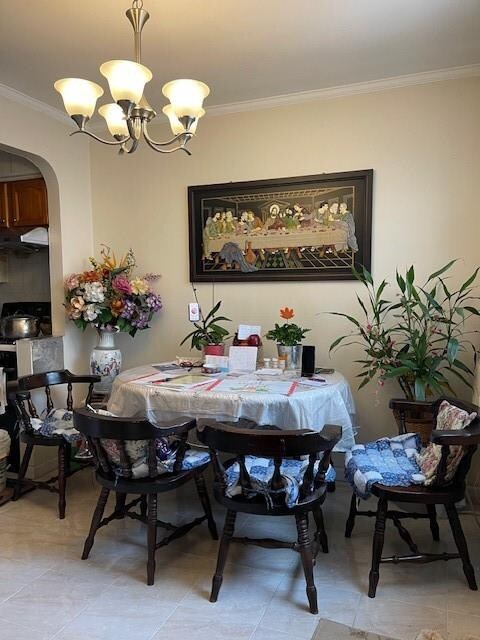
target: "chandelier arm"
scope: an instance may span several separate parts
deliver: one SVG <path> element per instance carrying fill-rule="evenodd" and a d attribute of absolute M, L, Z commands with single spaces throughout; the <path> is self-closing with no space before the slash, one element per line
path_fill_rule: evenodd
<path fill-rule="evenodd" d="M 188 142 L 193 135 L 186 132 L 183 132 L 174 136 L 174 137 L 167 141 L 163 142 L 156 141 L 151 138 L 148 133 L 148 126 L 145 121 L 143 128 L 143 134 L 146 141 L 150 143 L 157 147 L 167 147 L 178 141 L 183 138 L 184 139 L 183 144 L 184 146 Z"/>
<path fill-rule="evenodd" d="M 158 152 L 166 154 L 175 152 L 179 150 L 182 150 L 190 156 L 192 155 L 190 151 L 185 147 L 185 142 L 172 148 L 167 149 L 162 147 L 151 141 L 148 137 L 144 136 L 148 146 L 154 150 Z"/>
<path fill-rule="evenodd" d="M 121 146 L 120 153 L 125 153 L 129 154 L 134 152 L 137 148 L 139 143 L 139 139 L 132 139 L 132 143 L 129 149 L 126 142 Z"/>
<path fill-rule="evenodd" d="M 93 133 L 83 128 L 84 129 L 79 129 L 71 133 L 70 132 L 70 136 L 81 133 L 85 134 L 95 140 L 107 145 L 114 146 L 122 145 L 127 142 L 131 138 L 127 137 L 119 140 L 113 141 L 105 140 L 101 138 Z"/>

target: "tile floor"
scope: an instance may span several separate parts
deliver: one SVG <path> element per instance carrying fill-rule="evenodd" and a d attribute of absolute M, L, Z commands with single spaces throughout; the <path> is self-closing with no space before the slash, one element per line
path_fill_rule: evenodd
<path fill-rule="evenodd" d="M 370 555 L 372 520 L 360 519 L 351 541 L 343 538 L 343 529 L 350 495 L 347 486 L 340 484 L 336 493 L 328 496 L 324 511 L 330 540 L 330 554 L 319 554 L 315 571 L 320 613 L 317 617 L 307 612 L 302 572 L 297 554 L 292 551 L 233 546 L 219 601 L 214 605 L 207 601 L 217 548 L 203 525 L 157 553 L 156 584 L 150 588 L 145 585 L 145 532 L 142 524 L 131 520 L 116 521 L 100 531 L 88 562 L 79 560 L 97 493 L 91 471 L 85 471 L 70 481 L 66 520 L 56 519 L 55 496 L 38 491 L 0 508 L 0 640 L 180 640 L 310 640 L 320 617 L 403 640 L 413 640 L 421 628 L 436 629 L 453 640 L 480 633 L 480 592 L 468 591 L 458 561 L 420 566 L 383 566 L 377 598 L 371 601 L 366 595 Z M 295 535 L 293 519 L 240 517 L 239 530 L 253 535 L 291 538 Z M 196 499 L 189 487 L 163 501 L 159 517 L 183 520 L 197 511 Z M 470 516 L 462 517 L 477 572 L 480 579 L 480 530 Z M 411 524 L 422 547 L 433 548 L 426 523 Z M 404 546 L 391 529 L 386 549 L 403 552 Z M 436 548 L 452 545 L 446 522 L 441 519 L 442 541 Z M 215 508 L 218 522 L 222 521 L 222 510 Z"/>

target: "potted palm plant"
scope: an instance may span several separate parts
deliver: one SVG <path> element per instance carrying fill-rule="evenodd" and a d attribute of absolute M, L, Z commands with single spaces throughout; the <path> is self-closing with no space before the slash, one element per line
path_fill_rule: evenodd
<path fill-rule="evenodd" d="M 480 315 L 477 305 L 479 298 L 475 293 L 475 285 L 478 269 L 457 288 L 448 288 L 446 275 L 456 260 L 453 260 L 429 276 L 423 285 L 416 284 L 414 266 L 410 267 L 404 275 L 396 273 L 396 294 L 393 300 L 387 299 L 388 283 L 385 279 L 376 287 L 368 270 L 354 271 L 356 278 L 365 286 L 368 295 L 365 302 L 357 295 L 361 313 L 359 318 L 338 312 L 333 314 L 346 318 L 353 327 L 353 331 L 336 339 L 330 347 L 330 352 L 343 345 L 361 345 L 364 354 L 362 359 L 356 361 L 360 366 L 360 389 L 376 378 L 381 387 L 387 379 L 396 379 L 406 399 L 413 402 L 410 411 L 401 416 L 402 423 L 411 423 L 409 430 L 422 432 L 421 424 L 431 421 L 418 403 L 435 394 L 454 393 L 450 383 L 455 377 L 471 388 L 472 368 L 463 360 L 467 350 L 471 349 L 475 359 L 476 349 L 470 338 L 475 332 L 471 327 L 470 318 Z M 400 421 L 398 413 L 394 416 Z"/>
<path fill-rule="evenodd" d="M 200 322 L 194 322 L 195 329 L 186 336 L 180 344 L 183 345 L 187 340 L 191 339 L 191 347 L 199 350 L 203 350 L 204 355 L 216 355 L 223 356 L 225 347 L 224 342 L 229 334 L 228 330 L 218 324 L 220 322 L 231 322 L 228 318 L 216 315 L 222 305 L 220 300 L 204 317 L 200 307 Z"/>
<path fill-rule="evenodd" d="M 266 333 L 266 339 L 276 341 L 279 358 L 285 360 L 287 368 L 297 369 L 301 367 L 302 347 L 301 342 L 310 329 L 303 329 L 296 324 L 288 322 L 295 316 L 294 310 L 287 307 L 280 309 L 280 317 L 286 321 L 282 326 L 275 322 L 275 327 Z"/>

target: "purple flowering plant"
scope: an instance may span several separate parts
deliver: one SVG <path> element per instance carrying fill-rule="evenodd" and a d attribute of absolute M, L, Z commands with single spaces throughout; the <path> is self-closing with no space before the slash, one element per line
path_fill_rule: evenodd
<path fill-rule="evenodd" d="M 126 332 L 133 337 L 137 331 L 147 329 L 154 315 L 162 309 L 162 300 L 153 288 L 160 276 L 149 273 L 142 277 L 134 276 L 133 272 L 136 266 L 136 259 L 131 248 L 119 262 L 109 247 L 103 247 L 101 251 L 101 262 L 92 257 L 89 259 L 92 269 L 71 275 L 65 279 L 65 304 L 67 315 L 80 329 L 85 330 L 89 324 L 98 329 Z"/>

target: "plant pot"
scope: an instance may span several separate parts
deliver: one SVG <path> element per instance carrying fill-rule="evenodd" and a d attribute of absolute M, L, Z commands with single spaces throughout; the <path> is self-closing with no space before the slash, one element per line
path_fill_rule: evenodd
<path fill-rule="evenodd" d="M 303 348 L 302 345 L 298 345 L 290 346 L 277 344 L 277 349 L 279 358 L 285 360 L 285 365 L 286 369 L 292 370 L 301 369 L 302 353 Z"/>
<path fill-rule="evenodd" d="M 217 356 L 222 356 L 224 355 L 225 345 L 223 344 L 208 344 L 210 345 L 205 345 L 203 348 L 203 352 L 204 356 L 208 355 Z"/>
<path fill-rule="evenodd" d="M 423 447 L 428 444 L 434 426 L 433 415 L 431 411 L 427 410 L 422 410 L 417 408 L 407 409 L 403 413 L 394 409 L 393 413 L 398 426 L 399 433 L 416 433 L 420 436 Z"/>
<path fill-rule="evenodd" d="M 98 341 L 90 356 L 90 370 L 92 374 L 101 376 L 101 381 L 95 384 L 95 391 L 106 394 L 111 392 L 112 386 L 114 380 L 121 370 L 122 358 L 121 351 L 115 347 L 115 334 L 118 330 L 109 330 L 100 328 L 97 329 L 98 335 Z"/>

